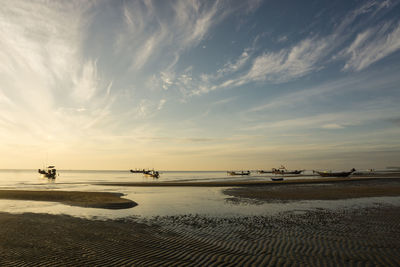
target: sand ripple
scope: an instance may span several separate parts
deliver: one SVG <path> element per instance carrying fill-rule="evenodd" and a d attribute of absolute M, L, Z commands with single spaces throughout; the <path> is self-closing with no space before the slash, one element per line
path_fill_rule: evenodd
<path fill-rule="evenodd" d="M 0 234 L 2 238 L 0 242 L 0 266 L 192 266 L 271 266 L 282 265 L 307 266 L 398 266 L 400 262 L 400 230 L 398 226 L 400 222 L 400 208 L 387 206 L 358 210 L 347 210 L 332 212 L 323 210 L 309 211 L 302 214 L 286 213 L 280 216 L 257 216 L 226 218 L 214 218 L 192 215 L 156 217 L 139 223 L 132 219 L 116 221 L 91 221 L 63 216 L 39 215 L 35 214 L 21 215 L 0 214 Z"/>

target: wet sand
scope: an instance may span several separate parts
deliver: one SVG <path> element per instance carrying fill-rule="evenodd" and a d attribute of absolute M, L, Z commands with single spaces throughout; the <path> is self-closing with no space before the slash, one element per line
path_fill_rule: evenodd
<path fill-rule="evenodd" d="M 380 181 L 386 179 L 400 179 L 400 173 L 395 175 L 385 176 L 381 175 L 357 176 L 345 178 L 336 177 L 328 178 L 313 178 L 315 179 L 306 178 L 300 179 L 299 177 L 309 177 L 307 176 L 288 176 L 291 177 L 296 177 L 298 178 L 291 180 L 275 181 L 271 181 L 268 177 L 267 180 L 256 181 L 248 180 L 250 181 L 242 180 L 236 181 L 232 180 L 226 181 L 203 181 L 191 182 L 169 181 L 143 182 L 108 182 L 96 183 L 93 185 L 120 186 L 147 187 L 166 187 L 170 186 L 179 187 L 221 187 L 244 186 L 266 186 L 268 185 L 275 186 L 273 185 L 304 184 L 337 183 L 348 183 L 372 180 Z M 259 178 L 263 176 L 258 176 Z"/>
<path fill-rule="evenodd" d="M 98 221 L 76 218 L 64 215 L 33 214 L 31 213 L 19 214 L 0 213 L 0 266 L 202 266 L 275 266 L 279 265 L 302 266 L 400 266 L 400 206 L 378 205 L 369 208 L 330 211 L 321 209 L 289 212 L 271 216 L 211 217 L 198 215 L 160 216 L 148 219 L 128 218 L 117 220 Z M 223 191 L 239 202 L 251 200 L 262 201 L 283 201 L 303 199 L 330 199 L 393 195 L 399 196 L 400 178 L 327 178 L 314 180 L 274 182 L 247 185 L 237 188 L 227 189 Z M 108 193 L 53 191 L 0 190 L 0 198 L 51 201 L 57 201 L 65 204 L 92 207 L 113 208 L 134 205 L 133 201 L 120 198 L 122 194 Z M 232 184 L 223 183 L 226 188 Z"/>
<path fill-rule="evenodd" d="M 156 217 L 143 222 L 133 218 L 113 221 L 93 221 L 60 215 L 28 214 L 17 215 L 0 213 L 0 266 L 179 266 L 275 266 L 279 265 L 296 266 L 398 266 L 400 262 L 400 207 L 382 206 L 369 209 L 332 211 L 320 210 L 299 213 L 286 213 L 279 216 L 257 216 L 230 218 L 214 218 L 192 215 Z"/>
<path fill-rule="evenodd" d="M 392 178 L 375 178 L 373 179 L 357 179 L 326 180 L 315 183 L 301 183 L 277 184 L 274 186 L 261 185 L 257 186 L 246 186 L 224 190 L 224 193 L 232 197 L 231 201 L 245 201 L 252 200 L 265 202 L 278 201 L 307 200 L 327 200 L 344 199 L 368 197 L 400 196 L 400 179 Z"/>
<path fill-rule="evenodd" d="M 98 192 L 88 192 L 66 191 L 48 191 L 14 190 L 0 190 L 0 199 L 19 200 L 41 201 L 58 202 L 69 205 L 73 206 L 88 207 L 92 208 L 115 209 L 124 209 L 133 207 L 137 205 L 134 201 L 127 199 L 121 198 L 122 194 L 118 193 Z"/>

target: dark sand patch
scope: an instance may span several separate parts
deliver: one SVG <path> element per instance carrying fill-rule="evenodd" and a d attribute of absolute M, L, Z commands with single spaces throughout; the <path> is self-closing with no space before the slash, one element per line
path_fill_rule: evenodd
<path fill-rule="evenodd" d="M 369 197 L 396 196 L 400 196 L 400 179 L 390 178 L 373 178 L 375 179 L 343 180 L 321 181 L 317 183 L 306 184 L 308 183 L 292 184 L 286 184 L 286 186 L 251 186 L 235 188 L 224 190 L 224 193 L 235 198 L 230 200 L 237 202 L 246 201 L 246 199 L 250 199 L 258 201 L 280 201 L 303 200 L 330 200 L 356 198 Z"/>
<path fill-rule="evenodd" d="M 120 197 L 124 195 L 120 193 L 96 192 L 88 192 L 66 191 L 41 191 L 19 190 L 0 190 L 0 199 L 19 200 L 44 201 L 53 202 L 58 202 L 69 205 L 73 206 L 88 207 L 92 208 L 115 209 L 124 209 L 133 207 L 137 205 L 133 200 L 125 199 Z"/>
<path fill-rule="evenodd" d="M 16 215 L 0 213 L 0 266 L 165 266 L 275 266 L 279 265 L 300 266 L 398 266 L 400 262 L 400 228 L 400 207 L 382 206 L 373 208 L 354 210 L 328 211 L 324 210 L 308 211 L 303 214 L 286 213 L 280 216 L 255 216 L 231 218 L 214 218 L 192 215 L 157 217 L 149 220 L 146 225 L 135 220 L 93 221 L 64 216 L 37 214 Z"/>

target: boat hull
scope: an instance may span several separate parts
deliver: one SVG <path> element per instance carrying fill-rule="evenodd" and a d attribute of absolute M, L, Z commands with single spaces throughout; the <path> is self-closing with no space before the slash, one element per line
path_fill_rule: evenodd
<path fill-rule="evenodd" d="M 289 174 L 301 174 L 302 172 L 302 170 L 290 171 L 284 171 L 276 170 L 271 173 L 276 174 L 284 174 L 282 175 Z"/>
<path fill-rule="evenodd" d="M 335 172 L 337 173 L 333 172 L 319 172 L 317 171 L 318 174 L 322 177 L 347 177 L 351 175 L 353 173 L 351 172 Z"/>
<path fill-rule="evenodd" d="M 250 175 L 250 172 L 226 172 L 230 175 L 235 176 L 235 175 L 239 176 L 246 175 Z"/>
<path fill-rule="evenodd" d="M 54 168 L 47 170 L 48 171 L 44 170 L 38 169 L 38 173 L 41 174 L 41 175 L 43 178 L 54 179 L 56 178 L 57 174 L 56 170 Z"/>
<path fill-rule="evenodd" d="M 152 177 L 155 178 L 159 178 L 159 172 L 157 171 L 145 171 L 142 173 L 146 176 Z"/>

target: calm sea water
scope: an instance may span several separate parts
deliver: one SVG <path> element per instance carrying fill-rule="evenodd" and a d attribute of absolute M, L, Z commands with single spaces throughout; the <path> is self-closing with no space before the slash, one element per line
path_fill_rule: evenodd
<path fill-rule="evenodd" d="M 60 184 L 67 183 L 74 184 L 81 183 L 116 182 L 154 182 L 177 181 L 187 182 L 206 181 L 255 180 L 253 181 L 268 180 L 275 175 L 269 174 L 259 174 L 255 172 L 248 176 L 228 176 L 226 171 L 160 171 L 160 178 L 156 179 L 139 174 L 132 173 L 128 170 L 121 171 L 87 170 L 58 170 L 58 174 L 56 181 L 50 181 L 41 177 L 36 170 L 0 170 L 0 187 L 8 186 L 13 187 L 20 187 L 49 184 L 53 183 Z M 286 176 L 286 179 L 297 179 L 300 177 L 294 177 Z M 317 176 L 305 176 L 308 178 L 313 178 Z M 312 171 L 304 173 L 311 175 Z"/>
<path fill-rule="evenodd" d="M 267 215 L 276 214 L 281 212 L 292 211 L 300 212 L 308 209 L 323 208 L 329 209 L 336 208 L 353 208 L 368 205 L 385 204 L 400 205 L 400 197 L 382 198 L 368 198 L 352 200 L 324 201 L 304 201 L 281 203 L 268 203 L 260 205 L 248 204 L 238 204 L 229 200 L 229 196 L 222 193 L 225 188 L 217 187 L 132 187 L 116 186 L 94 185 L 94 183 L 109 182 L 144 182 L 183 181 L 187 182 L 204 181 L 253 180 L 270 180 L 271 175 L 260 175 L 255 173 L 249 176 L 229 176 L 223 171 L 162 171 L 159 179 L 146 177 L 141 174 L 134 174 L 127 171 L 91 171 L 59 170 L 59 175 L 54 181 L 40 177 L 36 170 L 0 170 L 0 189 L 47 190 L 81 191 L 114 192 L 123 193 L 125 198 L 131 199 L 139 204 L 135 208 L 120 210 L 114 210 L 74 207 L 54 202 L 22 201 L 0 200 L 0 212 L 22 213 L 27 212 L 58 214 L 65 214 L 80 217 L 102 219 L 133 217 L 145 218 L 153 216 L 195 214 L 210 216 L 234 216 Z M 300 178 L 313 179 L 317 176 L 305 176 Z M 300 179 L 297 177 L 285 177 L 285 179 Z M 311 175 L 311 171 L 305 173 Z"/>

